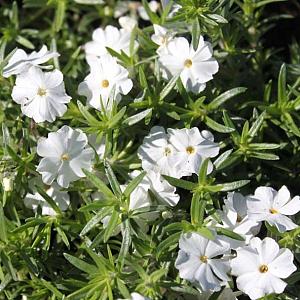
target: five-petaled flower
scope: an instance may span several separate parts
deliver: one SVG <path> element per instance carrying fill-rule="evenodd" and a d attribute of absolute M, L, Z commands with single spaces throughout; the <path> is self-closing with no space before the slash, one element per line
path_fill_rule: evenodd
<path fill-rule="evenodd" d="M 250 245 L 237 249 L 237 256 L 231 262 L 232 274 L 237 277 L 237 287 L 252 299 L 257 299 L 269 294 L 275 293 L 279 294 L 283 292 L 287 284 L 282 279 L 286 278 L 296 270 L 296 267 L 293 263 L 293 253 L 288 249 L 280 249 L 276 241 L 268 237 L 263 240 L 256 237 L 250 241 Z"/>
<path fill-rule="evenodd" d="M 92 160 L 94 157 L 94 152 L 91 147 L 87 146 L 88 142 L 86 134 L 79 129 L 73 129 L 67 126 L 64 126 L 56 132 L 52 132 L 48 134 L 48 138 L 40 138 L 37 147 L 37 152 L 39 156 L 43 157 L 38 166 L 37 171 L 42 174 L 43 182 L 49 185 L 51 185 L 55 179 L 59 185 L 66 188 L 69 187 L 70 182 L 75 181 L 80 178 L 85 176 L 83 169 L 91 171 L 92 169 Z"/>
<path fill-rule="evenodd" d="M 15 85 L 12 92 L 12 97 L 15 102 L 21 105 L 21 109 L 23 114 L 31 118 L 38 123 L 46 121 L 51 122 L 55 121 L 56 117 L 60 117 L 67 111 L 67 107 L 65 104 L 70 102 L 71 97 L 66 94 L 63 78 L 63 74 L 58 70 L 47 72 L 43 72 L 40 68 L 32 67 L 26 72 L 24 72 L 17 76 Z"/>

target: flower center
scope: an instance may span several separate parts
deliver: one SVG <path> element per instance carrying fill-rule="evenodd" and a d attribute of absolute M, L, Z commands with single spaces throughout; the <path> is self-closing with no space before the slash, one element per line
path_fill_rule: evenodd
<path fill-rule="evenodd" d="M 188 59 L 186 59 L 184 63 L 184 66 L 187 68 L 191 68 L 193 63 L 192 64 L 192 60 Z"/>
<path fill-rule="evenodd" d="M 61 156 L 61 160 L 66 161 L 70 159 L 68 158 L 70 158 L 68 153 L 66 153 Z"/>
<path fill-rule="evenodd" d="M 268 210 L 270 211 L 269 212 L 272 214 L 277 214 L 278 212 L 276 209 L 272 208 Z"/>
<path fill-rule="evenodd" d="M 266 265 L 262 265 L 259 267 L 259 271 L 262 273 L 264 273 L 268 272 L 268 266 Z"/>
<path fill-rule="evenodd" d="M 162 38 L 161 36 L 160 42 L 161 40 L 161 44 L 166 44 L 167 42 L 167 38 L 168 37 L 164 36 Z"/>
<path fill-rule="evenodd" d="M 195 153 L 195 148 L 193 146 L 189 146 L 186 148 L 186 152 L 189 154 L 191 154 Z"/>
<path fill-rule="evenodd" d="M 37 95 L 41 96 L 41 97 L 45 96 L 47 92 L 46 93 L 46 89 L 40 88 L 38 88 Z"/>
<path fill-rule="evenodd" d="M 200 261 L 204 263 L 207 263 L 208 257 L 204 255 L 203 255 L 201 256 L 200 257 Z"/>
<path fill-rule="evenodd" d="M 103 88 L 107 88 L 109 86 L 109 82 L 106 78 L 105 80 L 102 80 L 101 85 Z"/>
<path fill-rule="evenodd" d="M 242 221 L 242 217 L 239 215 L 237 215 L 237 223 L 240 223 Z"/>
<path fill-rule="evenodd" d="M 164 150 L 164 155 L 167 156 L 171 155 L 171 149 L 168 147 L 167 146 Z"/>

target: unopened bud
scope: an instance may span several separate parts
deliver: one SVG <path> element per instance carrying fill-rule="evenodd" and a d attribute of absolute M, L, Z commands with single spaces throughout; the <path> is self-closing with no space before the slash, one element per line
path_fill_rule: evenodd
<path fill-rule="evenodd" d="M 172 212 L 168 211 L 163 211 L 162 214 L 162 218 L 164 219 L 168 219 L 173 217 L 173 216 Z"/>

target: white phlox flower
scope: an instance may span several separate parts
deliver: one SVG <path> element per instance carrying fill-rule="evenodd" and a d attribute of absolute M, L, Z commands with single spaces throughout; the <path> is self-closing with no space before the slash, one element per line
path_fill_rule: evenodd
<path fill-rule="evenodd" d="M 22 113 L 38 123 L 46 121 L 51 122 L 55 121 L 56 117 L 60 117 L 67 111 L 67 107 L 65 104 L 70 102 L 71 97 L 66 94 L 63 78 L 63 74 L 59 70 L 55 70 L 48 72 L 44 72 L 39 68 L 35 67 L 31 67 L 28 71 L 24 72 L 17 76 L 15 84 L 12 93 L 12 98 L 16 103 L 20 104 Z"/>
<path fill-rule="evenodd" d="M 147 171 L 152 170 L 161 174 L 167 175 L 175 177 L 179 177 L 179 170 L 176 166 L 176 162 L 174 158 L 175 148 L 169 143 L 168 136 L 166 133 L 164 128 L 159 126 L 154 126 L 150 131 L 149 135 L 144 138 L 143 143 L 138 150 L 138 155 L 142 162 L 142 168 Z"/>
<path fill-rule="evenodd" d="M 183 234 L 180 238 L 179 243 L 179 249 L 178 256 L 175 262 L 175 266 L 179 271 L 180 277 L 194 283 L 199 284 L 203 291 L 219 291 L 223 285 L 225 285 L 229 278 L 227 274 L 230 269 L 230 265 L 228 259 L 224 257 L 219 258 L 220 255 L 228 254 L 230 252 L 230 248 L 229 244 L 217 238 L 214 240 L 209 240 L 194 232 L 192 233 Z"/>
<path fill-rule="evenodd" d="M 221 224 L 216 225 L 224 228 L 229 229 L 245 238 L 245 241 L 241 241 L 227 237 L 228 236 L 222 236 L 222 239 L 226 240 L 230 245 L 232 249 L 236 249 L 239 247 L 249 243 L 250 240 L 253 236 L 253 231 L 260 227 L 258 223 L 254 220 L 250 220 L 247 215 L 247 204 L 246 197 L 239 193 L 235 192 L 231 193 L 228 193 L 227 199 L 225 200 L 225 204 L 222 211 L 218 211 L 221 219 Z"/>
<path fill-rule="evenodd" d="M 179 75 L 184 86 L 187 90 L 197 94 L 205 89 L 205 83 L 213 79 L 213 74 L 217 73 L 219 67 L 216 59 L 212 57 L 213 51 L 210 42 L 205 42 L 202 36 L 200 36 L 198 46 L 196 50 L 189 43 L 187 39 L 183 37 L 174 38 L 173 40 L 168 43 L 168 51 L 160 54 L 159 61 L 164 71 L 163 75 L 168 80 L 174 76 Z"/>
<path fill-rule="evenodd" d="M 79 84 L 78 93 L 86 97 L 89 104 L 93 107 L 99 110 L 105 109 L 110 110 L 114 102 L 118 103 L 121 99 L 121 95 L 126 95 L 129 93 L 133 86 L 132 80 L 128 78 L 129 74 L 125 68 L 118 64 L 115 58 L 108 54 L 101 56 L 101 59 L 98 58 L 93 61 L 90 66 L 90 73 L 83 82 Z"/>
<path fill-rule="evenodd" d="M 35 211 L 36 212 L 39 206 L 40 208 L 41 206 L 41 211 L 42 215 L 48 215 L 52 216 L 56 215 L 56 213 L 53 209 L 47 202 L 35 189 L 36 188 L 32 188 L 33 192 L 34 193 L 27 193 L 24 199 L 24 202 L 25 206 Z M 53 183 L 51 184 L 53 185 L 45 187 L 45 192 L 50 196 L 60 209 L 62 211 L 66 211 L 70 203 L 70 199 L 67 191 L 62 191 L 58 185 L 59 184 Z"/>
<path fill-rule="evenodd" d="M 9 77 L 12 75 L 17 75 L 27 71 L 30 67 L 34 66 L 38 67 L 39 65 L 44 63 L 51 59 L 60 55 L 56 52 L 50 51 L 49 52 L 46 45 L 43 45 L 41 49 L 38 52 L 34 51 L 28 55 L 25 51 L 21 49 L 17 49 L 14 54 L 13 54 L 9 60 L 7 65 L 4 67 L 3 72 L 3 77 Z"/>
<path fill-rule="evenodd" d="M 109 25 L 104 28 L 97 28 L 93 33 L 92 38 L 93 40 L 87 43 L 86 43 L 84 47 L 87 59 L 89 64 L 91 64 L 91 61 L 104 55 L 104 54 L 108 54 L 106 47 L 108 47 L 121 54 L 121 49 L 125 54 L 130 55 L 130 43 L 131 31 L 123 29 L 119 29 L 116 27 Z M 135 40 L 134 44 L 134 48 L 136 51 L 138 44 Z"/>
<path fill-rule="evenodd" d="M 291 199 L 290 193 L 286 186 L 282 186 L 278 192 L 270 187 L 259 187 L 255 190 L 255 194 L 248 198 L 247 202 L 249 218 L 256 221 L 267 221 L 271 225 L 276 227 L 278 231 L 283 232 L 294 229 L 298 227 L 288 216 L 294 215 L 300 211 L 300 198 L 298 195 Z"/>
<path fill-rule="evenodd" d="M 153 25 L 154 29 L 154 33 L 151 37 L 151 40 L 158 45 L 159 45 L 159 48 L 157 49 L 157 53 L 160 54 L 166 53 L 168 51 L 167 48 L 170 41 L 172 41 L 176 33 L 167 29 L 167 28 L 161 26 L 156 24 Z"/>
<path fill-rule="evenodd" d="M 169 141 L 176 150 L 174 154 L 174 158 L 178 165 L 181 172 L 181 176 L 187 176 L 193 173 L 198 174 L 201 164 L 204 159 L 214 157 L 218 155 L 220 148 L 218 144 L 214 142 L 214 137 L 212 133 L 206 130 L 200 132 L 198 128 L 195 127 L 190 129 L 182 128 L 184 129 L 168 129 L 169 137 Z M 207 172 L 210 174 L 213 169 L 213 165 L 210 161 L 209 163 Z"/>
<path fill-rule="evenodd" d="M 297 269 L 293 262 L 293 253 L 287 248 L 280 249 L 276 241 L 268 237 L 262 240 L 256 237 L 251 240 L 249 246 L 238 248 L 236 257 L 231 261 L 232 275 L 237 276 L 237 280 L 236 280 L 238 289 L 244 292 L 252 299 L 258 299 L 266 295 L 274 293 L 279 294 L 283 292 L 287 284 L 281 279 L 284 279 L 291 275 Z"/>
<path fill-rule="evenodd" d="M 56 132 L 52 132 L 48 134 L 48 138 L 42 138 L 38 139 L 37 152 L 39 156 L 43 157 L 40 162 L 37 168 L 37 171 L 42 174 L 43 182 L 49 185 L 51 185 L 55 179 L 60 186 L 67 188 L 71 182 L 75 181 L 80 178 L 85 177 L 83 170 L 84 169 L 91 171 L 92 169 L 92 161 L 94 157 L 94 150 L 88 146 L 88 140 L 86 134 L 79 129 L 73 129 L 67 126 L 64 126 Z"/>
<path fill-rule="evenodd" d="M 165 204 L 172 206 L 174 206 L 179 202 L 180 198 L 180 197 L 176 192 L 176 188 L 171 185 L 158 173 L 151 170 L 149 170 L 139 185 L 140 186 L 142 187 L 147 191 L 151 190 L 152 194 L 153 193 L 160 203 Z M 142 172 L 139 171 L 135 171 L 131 173 L 131 177 L 133 178 L 137 176 Z"/>

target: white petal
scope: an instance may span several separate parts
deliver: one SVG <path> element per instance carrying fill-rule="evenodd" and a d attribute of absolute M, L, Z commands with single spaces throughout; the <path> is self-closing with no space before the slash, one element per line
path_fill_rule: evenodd
<path fill-rule="evenodd" d="M 288 215 L 293 215 L 299 212 L 300 210 L 300 197 L 298 196 L 296 196 L 284 205 L 281 207 L 280 207 L 279 211 L 281 214 Z"/>
<path fill-rule="evenodd" d="M 236 250 L 237 254 L 236 258 L 232 259 L 231 262 L 232 274 L 236 276 L 240 276 L 246 273 L 257 272 L 259 268 L 260 264 L 259 257 L 256 251 L 247 245 L 246 247 L 241 248 Z"/>
<path fill-rule="evenodd" d="M 271 273 L 275 276 L 281 278 L 286 278 L 292 274 L 293 272 L 297 270 L 296 266 L 293 263 L 293 259 L 294 257 L 292 252 L 288 249 L 280 249 L 280 251 L 276 258 L 268 265 L 270 273 Z"/>

